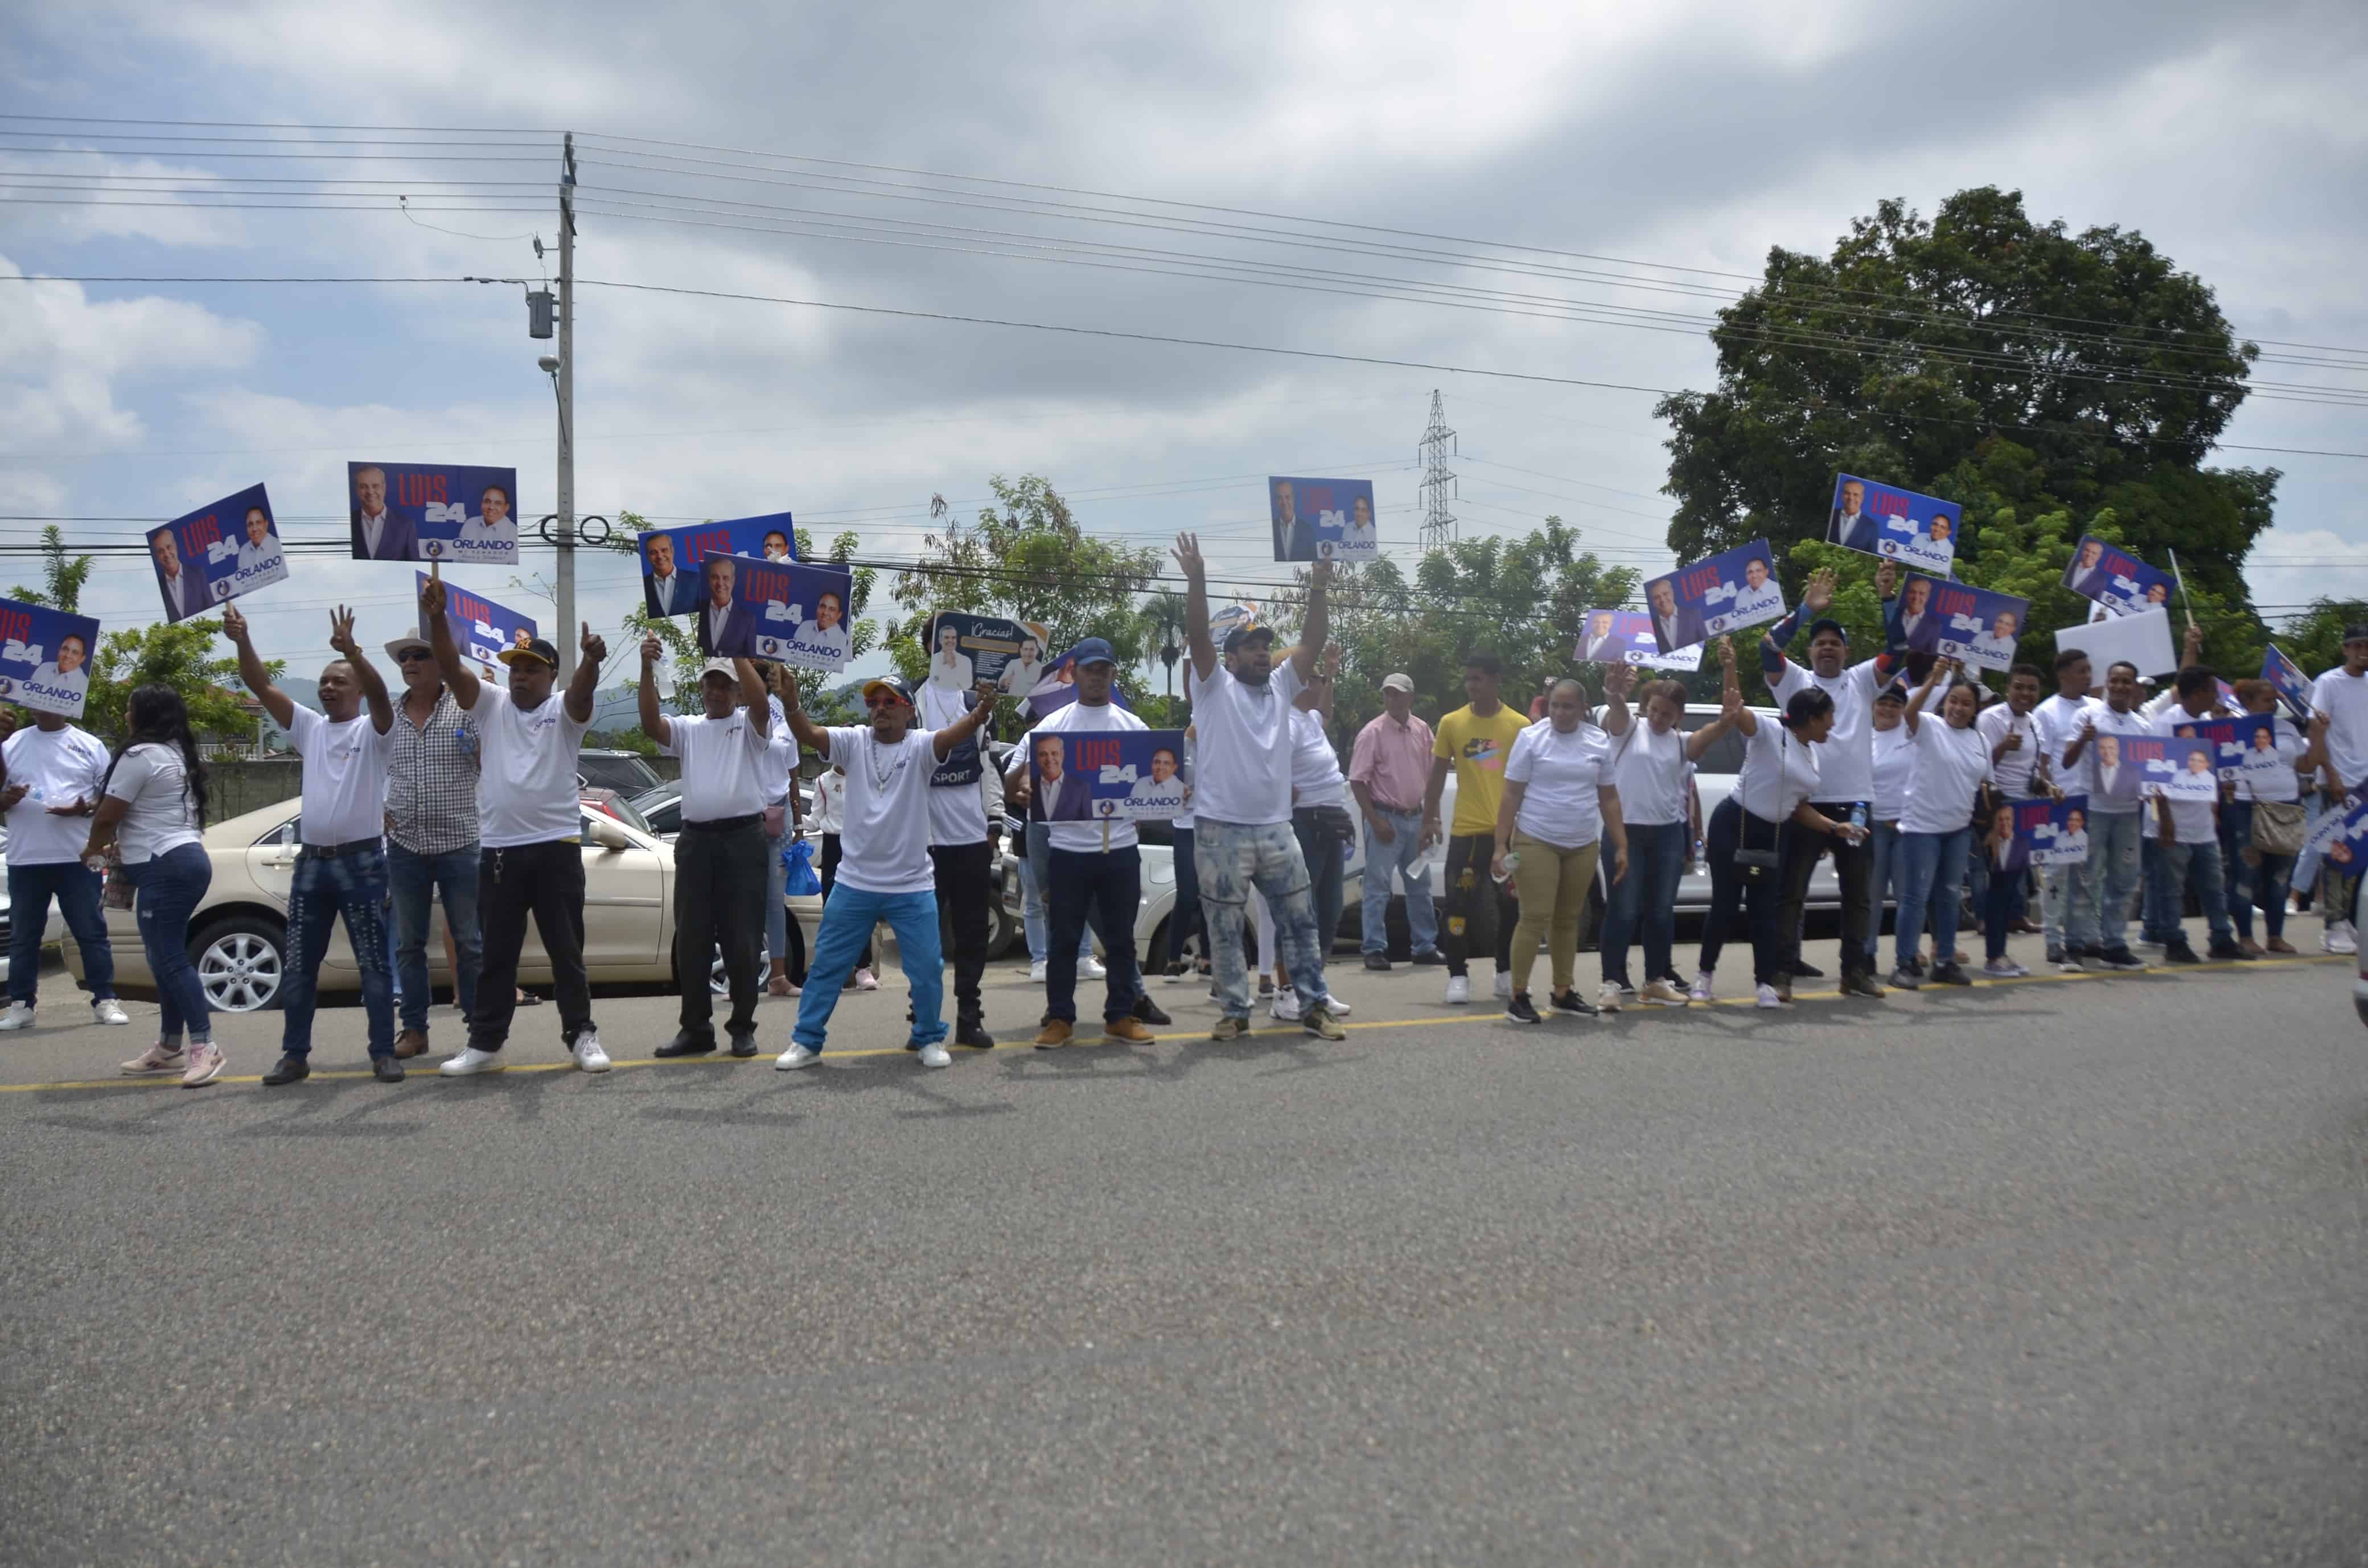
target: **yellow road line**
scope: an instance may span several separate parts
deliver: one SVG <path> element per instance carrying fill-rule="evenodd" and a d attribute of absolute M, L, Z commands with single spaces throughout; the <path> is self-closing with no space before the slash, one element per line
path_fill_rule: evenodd
<path fill-rule="evenodd" d="M 1981 979 L 1979 987 L 2099 981 L 2131 981 L 2210 971 L 2265 971 L 2348 961 L 2343 955 L 2299 955 L 2251 961 L 2222 960 L 2182 966 L 2156 966 L 2144 971 L 2062 973 L 2033 973 L 2012 980 Z M 1502 1014 L 1489 1006 L 1421 1017 L 1341 1021 L 1343 1030 L 1365 1030 L 1502 1022 Z M 176 1076 L 164 1075 L 0 1085 L 0 1095 L 133 1087 L 181 1086 Z M 771 1061 L 766 1053 L 740 1060 L 720 1052 L 698 1057 L 619 1060 L 612 1064 L 618 1070 Z M 1648 1007 L 1638 1003 L 1622 1008 L 1623 1012 L 1679 1017 L 1695 1006 L 1754 1007 L 1755 996 L 1748 993 L 1684 1008 Z M 519 1062 L 487 1076 L 576 1071 L 571 1061 Z M 910 1054 L 902 1046 L 825 1051 L 825 1061 Z M 1287 1027 L 1254 1029 L 1243 1039 L 1307 1038 L 1301 1028 Z M 374 1074 L 367 1071 L 315 1071 L 308 1080 L 370 1080 Z M 1795 1003 L 1828 1003 L 1851 1000 L 1837 991 L 1797 995 Z M 1207 1040 L 1199 1031 L 1174 1031 L 1154 1037 L 1157 1042 Z M 218 1077 L 215 1085 L 260 1085 L 260 1074 Z M 1108 1042 L 1081 1039 L 1062 1050 L 1094 1049 Z M 442 1078 L 432 1067 L 410 1069 L 406 1076 Z M 1027 1049 L 1025 1042 L 998 1051 Z M 1953 988 L 1931 986 L 1926 988 L 1945 992 Z"/>

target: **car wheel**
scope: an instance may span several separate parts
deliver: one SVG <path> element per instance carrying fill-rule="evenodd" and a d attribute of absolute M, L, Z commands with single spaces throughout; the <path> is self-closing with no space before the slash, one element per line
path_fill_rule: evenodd
<path fill-rule="evenodd" d="M 285 927 L 255 916 L 237 916 L 213 923 L 201 930 L 189 943 L 189 955 L 211 1010 L 238 1013 L 277 1009 L 284 1000 Z"/>

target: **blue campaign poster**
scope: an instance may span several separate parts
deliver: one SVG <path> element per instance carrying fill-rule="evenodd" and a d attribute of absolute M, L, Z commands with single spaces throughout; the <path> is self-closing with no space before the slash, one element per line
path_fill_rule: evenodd
<path fill-rule="evenodd" d="M 83 716 L 90 676 L 90 660 L 98 649 L 98 622 L 93 618 L 0 598 L 0 700 L 13 701 L 33 710 L 76 718 Z"/>
<path fill-rule="evenodd" d="M 1962 507 L 1956 503 L 1842 473 L 1837 475 L 1827 541 L 1862 552 L 1892 558 L 1912 568 L 1945 576 L 1951 574 L 1962 521 Z"/>
<path fill-rule="evenodd" d="M 710 556 L 701 563 L 712 595 L 720 578 L 730 593 L 729 606 L 722 612 L 703 607 L 698 621 L 699 646 L 711 656 L 773 659 L 798 667 L 838 673 L 851 657 L 851 572 L 846 568 L 737 556 Z"/>
<path fill-rule="evenodd" d="M 1376 557 L 1379 551 L 1372 484 L 1363 480 L 1271 476 L 1268 481 L 1275 557 L 1277 561 L 1365 560 Z"/>
<path fill-rule="evenodd" d="M 2086 863 L 2089 847 L 2088 832 L 2089 797 L 2078 793 L 2057 800 L 2031 800 L 2011 804 L 2013 835 L 1998 855 L 2001 869 L 2010 872 L 2034 866 Z"/>
<path fill-rule="evenodd" d="M 2271 643 L 2265 653 L 2260 676 L 2275 688 L 2281 701 L 2297 722 L 2307 723 L 2311 716 L 2312 683 L 2296 664 Z"/>
<path fill-rule="evenodd" d="M 1652 617 L 1645 612 L 1600 608 L 1588 611 L 1583 619 L 1581 635 L 1573 656 L 1577 663 L 1619 664 L 1692 670 L 1700 666 L 1702 649 L 1696 644 L 1660 653 L 1655 641 Z"/>
<path fill-rule="evenodd" d="M 1890 640 L 1895 650 L 1934 653 L 1981 669 L 2005 671 L 2014 663 L 2014 647 L 2029 617 L 2027 599 L 1913 574 L 1903 583 L 1892 613 Z"/>
<path fill-rule="evenodd" d="M 2083 536 L 2062 578 L 2065 587 L 2100 603 L 2118 615 L 2167 607 L 2173 587 L 2170 577 L 2094 536 Z"/>
<path fill-rule="evenodd" d="M 1037 732 L 1029 736 L 1030 781 L 1030 820 L 1049 822 L 1133 821 L 1173 818 L 1188 809 L 1190 791 L 1180 773 L 1185 740 L 1181 730 Z"/>
<path fill-rule="evenodd" d="M 2241 778 L 2252 757 L 2265 757 L 2268 765 L 2282 765 L 2291 770 L 2291 762 L 2281 762 L 2277 749 L 2273 715 L 2245 715 L 2174 723 L 2173 735 L 2178 738 L 2201 740 L 2211 748 L 2216 778 L 2229 782 Z M 2253 768 L 2263 768 L 2263 762 L 2251 762 Z"/>
<path fill-rule="evenodd" d="M 1646 582 L 1647 618 L 1656 649 L 1662 655 L 1725 633 L 1782 619 L 1786 608 L 1767 541 L 1760 539 Z"/>
<path fill-rule="evenodd" d="M 730 603 L 730 588 L 713 593 L 703 568 L 708 558 L 741 556 L 778 562 L 796 560 L 795 532 L 791 514 L 785 512 L 642 532 L 637 537 L 637 552 L 641 559 L 647 612 L 654 617 L 683 616 Z"/>
<path fill-rule="evenodd" d="M 1024 697 L 1046 675 L 1044 629 L 1032 623 L 960 612 L 939 612 L 929 624 L 928 641 L 931 655 L 925 684 L 968 694 L 981 679 L 994 683 L 1001 692 Z"/>
<path fill-rule="evenodd" d="M 2218 798 L 2219 782 L 2212 744 L 2200 738 L 2141 736 L 2123 736 L 2118 741 L 2123 758 L 2138 768 L 2139 794 L 2147 798 L 2164 796 L 2175 801 L 2213 801 Z"/>
<path fill-rule="evenodd" d="M 444 583 L 448 621 L 461 653 L 481 665 L 481 676 L 498 681 L 499 655 L 509 649 L 523 646 L 539 635 L 538 623 L 523 612 L 472 592 L 447 579 Z M 431 580 L 427 573 L 416 573 L 417 587 L 423 592 Z M 424 623 L 419 635 L 427 635 Z"/>
<path fill-rule="evenodd" d="M 351 552 L 354 559 L 514 565 L 518 560 L 518 502 L 515 468 L 466 465 L 356 461 L 347 463 Z"/>
<path fill-rule="evenodd" d="M 176 622 L 288 576 L 283 549 L 263 483 L 257 483 L 150 531 L 148 542 L 167 620 Z"/>

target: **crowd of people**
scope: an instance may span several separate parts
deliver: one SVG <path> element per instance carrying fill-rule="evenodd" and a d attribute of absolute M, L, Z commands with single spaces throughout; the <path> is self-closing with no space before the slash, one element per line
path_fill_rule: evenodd
<path fill-rule="evenodd" d="M 1475 954 L 1494 961 L 1496 996 L 1509 1020 L 1712 1002 L 1721 950 L 1739 917 L 1748 929 L 1756 1005 L 1782 1008 L 1806 977 L 1803 921 L 1816 863 L 1831 856 L 1840 904 L 1839 988 L 1850 996 L 1974 982 L 1957 943 L 1962 903 L 1976 910 L 1989 979 L 2018 978 L 2008 935 L 2044 934 L 2047 961 L 2066 971 L 2142 971 L 2125 926 L 2172 965 L 2200 962 L 2180 921 L 2191 894 L 2204 914 L 2214 960 L 2295 952 L 2283 933 L 2291 887 L 2316 888 L 2328 952 L 2354 952 L 2351 858 L 2298 865 L 2309 819 L 2368 778 L 2368 626 L 2348 628 L 2342 665 L 2317 677 L 2306 727 L 2283 718 L 2268 682 L 2234 683 L 2242 711 L 2271 716 L 2262 761 L 2211 800 L 2149 799 L 2116 788 L 2123 743 L 2233 712 L 2192 631 L 2176 681 L 2152 699 L 2129 663 L 2099 671 L 2064 635 L 2052 673 L 2018 664 L 1998 693 L 1930 653 L 1853 659 L 1824 572 L 1758 649 L 1775 712 L 1746 704 L 1731 639 L 1715 645 L 1724 678 L 1717 714 L 1690 727 L 1685 687 L 1603 666 L 1598 704 L 1581 678 L 1557 679 L 1524 714 L 1501 699 L 1502 664 L 1484 648 L 1464 655 L 1463 705 L 1427 724 L 1410 676 L 1392 672 L 1343 768 L 1328 733 L 1340 653 L 1326 645 L 1328 563 L 1314 564 L 1297 642 L 1248 618 L 1213 629 L 1198 540 L 1185 534 L 1188 740 L 1152 785 L 1184 800 L 1171 828 L 1178 891 L 1164 952 L 1136 953 L 1143 869 L 1137 827 L 1063 809 L 1053 735 L 1145 728 L 1116 692 L 1117 655 L 1097 638 L 1069 651 L 1075 699 L 1042 714 L 997 764 L 989 745 L 1001 687 L 877 678 L 862 685 L 865 722 L 824 726 L 804 712 L 792 672 L 740 656 L 706 662 L 697 713 L 668 714 L 658 698 L 659 639 L 643 642 L 639 699 L 643 731 L 680 763 L 682 829 L 674 847 L 678 1027 L 660 1058 L 719 1050 L 708 972 L 720 954 L 729 1002 L 721 1047 L 753 1057 L 765 993 L 798 1000 L 782 1070 L 817 1061 L 842 992 L 877 989 L 872 936 L 888 926 L 908 985 L 911 1049 L 926 1068 L 993 1046 L 982 998 L 996 835 L 1010 833 L 1022 882 L 1031 978 L 1045 988 L 1034 1044 L 1050 1051 L 1076 1041 L 1079 978 L 1103 983 L 1101 1039 L 1141 1042 L 1170 1020 L 1150 996 L 1145 972 L 1209 981 L 1218 1041 L 1247 1035 L 1257 998 L 1314 1037 L 1338 1040 L 1349 1007 L 1327 981 L 1350 846 L 1363 835 L 1362 965 L 1389 971 L 1389 903 L 1402 891 L 1412 962 L 1446 971 L 1445 1004 L 1469 1006 Z M 482 679 L 454 641 L 440 580 L 421 593 L 419 635 L 387 642 L 401 685 L 392 692 L 339 609 L 313 708 L 275 684 L 234 604 L 222 611 L 243 678 L 302 758 L 301 839 L 289 899 L 279 1057 L 260 1081 L 279 1087 L 308 1076 L 320 961 L 339 920 L 357 957 L 372 1073 L 393 1083 L 429 1047 L 429 911 L 442 903 L 466 1040 L 438 1069 L 456 1078 L 499 1070 L 519 1002 L 518 963 L 530 917 L 549 959 L 562 1041 L 582 1071 L 608 1070 L 583 960 L 585 883 L 577 765 L 607 646 L 586 624 L 574 678 L 560 688 L 558 651 L 537 638 L 503 651 L 507 687 Z M 82 954 L 96 1022 L 124 1026 L 101 902 L 105 868 L 125 879 L 159 1001 L 159 1036 L 124 1072 L 211 1084 L 226 1064 L 188 947 L 188 920 L 209 888 L 207 769 L 179 696 L 158 684 L 133 690 L 117 749 L 55 715 L 0 727 L 0 790 L 14 920 L 5 1031 L 33 1024 L 48 905 L 54 898 Z M 2075 794 L 2089 803 L 2064 837 L 2086 856 L 2028 877 L 1998 869 L 2018 803 Z M 803 988 L 784 968 L 783 845 L 806 832 L 820 839 L 824 912 Z M 1708 869 L 1713 895 L 1691 982 L 1675 966 L 1677 889 L 1694 863 Z M 1704 820 L 1694 771 L 1725 737 L 1740 738 L 1741 771 Z M 1576 971 L 1584 915 L 1601 890 L 1600 979 L 1590 1000 Z M 806 753 L 819 759 L 812 819 L 802 822 L 793 779 Z M 1543 1013 L 1530 985 L 1543 949 L 1551 978 Z M 1881 947 L 1885 904 L 1897 910 L 1887 976 Z M 1429 853 L 1444 843 L 1444 885 L 1433 898 Z"/>

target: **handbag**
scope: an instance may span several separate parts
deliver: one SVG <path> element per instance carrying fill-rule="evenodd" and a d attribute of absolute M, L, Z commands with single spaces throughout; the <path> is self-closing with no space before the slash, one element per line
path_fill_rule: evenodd
<path fill-rule="evenodd" d="M 1344 843 L 1353 845 L 1356 841 L 1356 831 L 1353 820 L 1343 806 L 1323 805 L 1312 808 L 1319 830 L 1336 835 Z"/>
<path fill-rule="evenodd" d="M 2305 834 L 2305 811 L 2299 802 L 2256 801 L 2253 806 L 2249 848 L 2264 856 L 2287 857 L 2300 854 Z"/>

